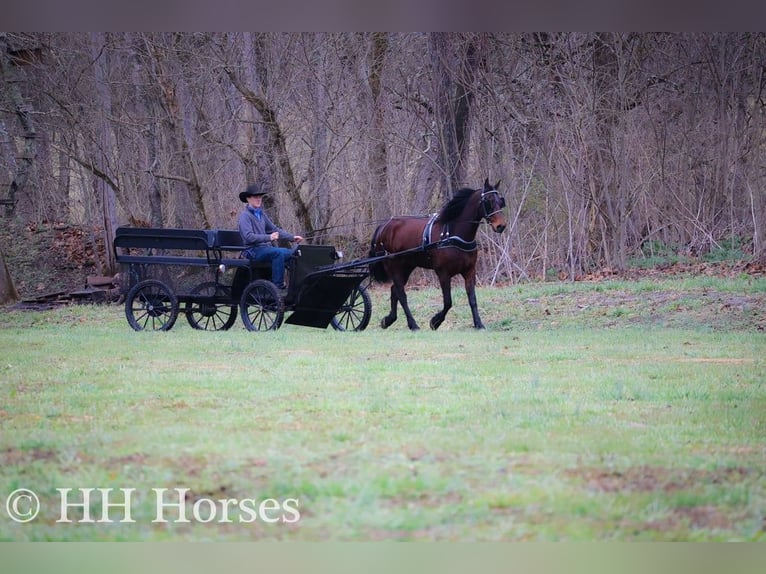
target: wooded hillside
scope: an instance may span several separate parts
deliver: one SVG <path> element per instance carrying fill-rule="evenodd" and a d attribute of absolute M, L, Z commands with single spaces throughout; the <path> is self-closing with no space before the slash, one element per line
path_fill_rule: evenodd
<path fill-rule="evenodd" d="M 107 240 L 116 225 L 210 228 L 233 228 L 241 205 L 236 195 L 250 182 L 267 181 L 272 189 L 270 210 L 280 225 L 317 241 L 340 244 L 361 257 L 376 222 L 392 215 L 433 213 L 459 188 L 499 180 L 508 203 L 509 229 L 500 236 L 481 233 L 481 282 L 537 277 L 553 272 L 571 278 L 600 267 L 623 269 L 632 258 L 664 251 L 699 255 L 718 249 L 737 249 L 762 261 L 766 258 L 766 76 L 766 35 L 747 33 L 670 34 L 606 33 L 310 33 L 22 33 L 0 32 L 0 217 L 16 223 L 62 222 L 102 230 Z M 98 272 L 112 272 L 108 249 Z"/>

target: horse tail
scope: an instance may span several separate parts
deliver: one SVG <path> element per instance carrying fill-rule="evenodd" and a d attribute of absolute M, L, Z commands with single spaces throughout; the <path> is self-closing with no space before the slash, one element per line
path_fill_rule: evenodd
<path fill-rule="evenodd" d="M 382 260 L 374 262 L 369 265 L 370 273 L 372 277 L 376 282 L 383 283 L 388 282 L 390 279 Z M 382 255 L 384 253 L 379 252 L 376 246 L 381 231 L 385 224 L 382 224 L 376 228 L 372 236 L 370 247 L 369 256 L 371 258 Z"/>

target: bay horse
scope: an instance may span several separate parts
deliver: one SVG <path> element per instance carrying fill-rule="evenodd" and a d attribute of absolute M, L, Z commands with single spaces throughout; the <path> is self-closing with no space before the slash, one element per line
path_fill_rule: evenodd
<path fill-rule="evenodd" d="M 381 326 L 384 330 L 397 320 L 397 303 L 401 305 L 406 316 L 409 329 L 418 331 L 419 327 L 408 306 L 405 286 L 413 270 L 418 267 L 434 270 L 440 283 L 443 299 L 443 308 L 430 319 L 430 327 L 434 330 L 438 329 L 452 305 L 451 288 L 451 278 L 458 274 L 462 275 L 473 318 L 473 326 L 477 329 L 484 329 L 478 310 L 475 293 L 475 272 L 477 257 L 476 233 L 482 220 L 486 220 L 493 230 L 499 234 L 505 229 L 507 222 L 504 212 L 505 200 L 497 190 L 500 182 L 492 186 L 486 178 L 481 189 L 465 188 L 457 191 L 453 198 L 437 213 L 431 216 L 398 216 L 377 227 L 372 237 L 369 256 L 381 258 L 369 265 L 372 278 L 379 282 L 391 282 L 391 312 L 381 320 Z"/>

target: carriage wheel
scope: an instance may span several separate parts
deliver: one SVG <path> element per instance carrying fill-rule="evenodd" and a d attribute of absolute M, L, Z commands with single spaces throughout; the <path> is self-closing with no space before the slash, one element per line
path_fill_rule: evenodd
<path fill-rule="evenodd" d="M 237 320 L 237 304 L 223 304 L 197 301 L 193 300 L 188 302 L 185 311 L 188 323 L 195 329 L 216 331 L 229 330 Z M 190 294 L 229 300 L 231 299 L 231 289 L 215 282 L 211 281 L 202 283 L 193 288 Z"/>
<path fill-rule="evenodd" d="M 364 287 L 358 286 L 353 289 L 348 297 L 337 313 L 331 320 L 331 324 L 333 328 L 339 331 L 362 331 L 368 326 L 372 312 L 371 298 Z"/>
<path fill-rule="evenodd" d="M 240 303 L 240 314 L 245 327 L 251 331 L 257 331 L 276 330 L 281 326 L 284 315 L 284 307 L 278 291 L 274 284 L 266 280 L 256 280 L 247 285 L 243 292 Z"/>
<path fill-rule="evenodd" d="M 126 297 L 125 311 L 128 322 L 133 329 L 137 331 L 147 330 L 166 331 L 172 328 L 177 318 L 179 310 L 179 305 L 176 297 L 168 286 L 159 280 L 151 279 L 139 282 L 130 289 Z"/>

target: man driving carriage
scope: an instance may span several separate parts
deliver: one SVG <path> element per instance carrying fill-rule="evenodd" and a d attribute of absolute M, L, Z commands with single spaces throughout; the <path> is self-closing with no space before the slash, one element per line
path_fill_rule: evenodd
<path fill-rule="evenodd" d="M 244 191 L 239 194 L 239 198 L 246 205 L 238 220 L 238 227 L 243 243 L 246 247 L 241 254 L 245 257 L 256 262 L 271 262 L 272 270 L 272 282 L 280 289 L 286 289 L 285 280 L 285 266 L 291 259 L 294 252 L 290 249 L 276 246 L 272 243 L 280 239 L 298 243 L 303 242 L 303 237 L 289 233 L 274 224 L 269 218 L 263 209 L 263 197 L 268 194 L 263 187 L 253 183 Z"/>

